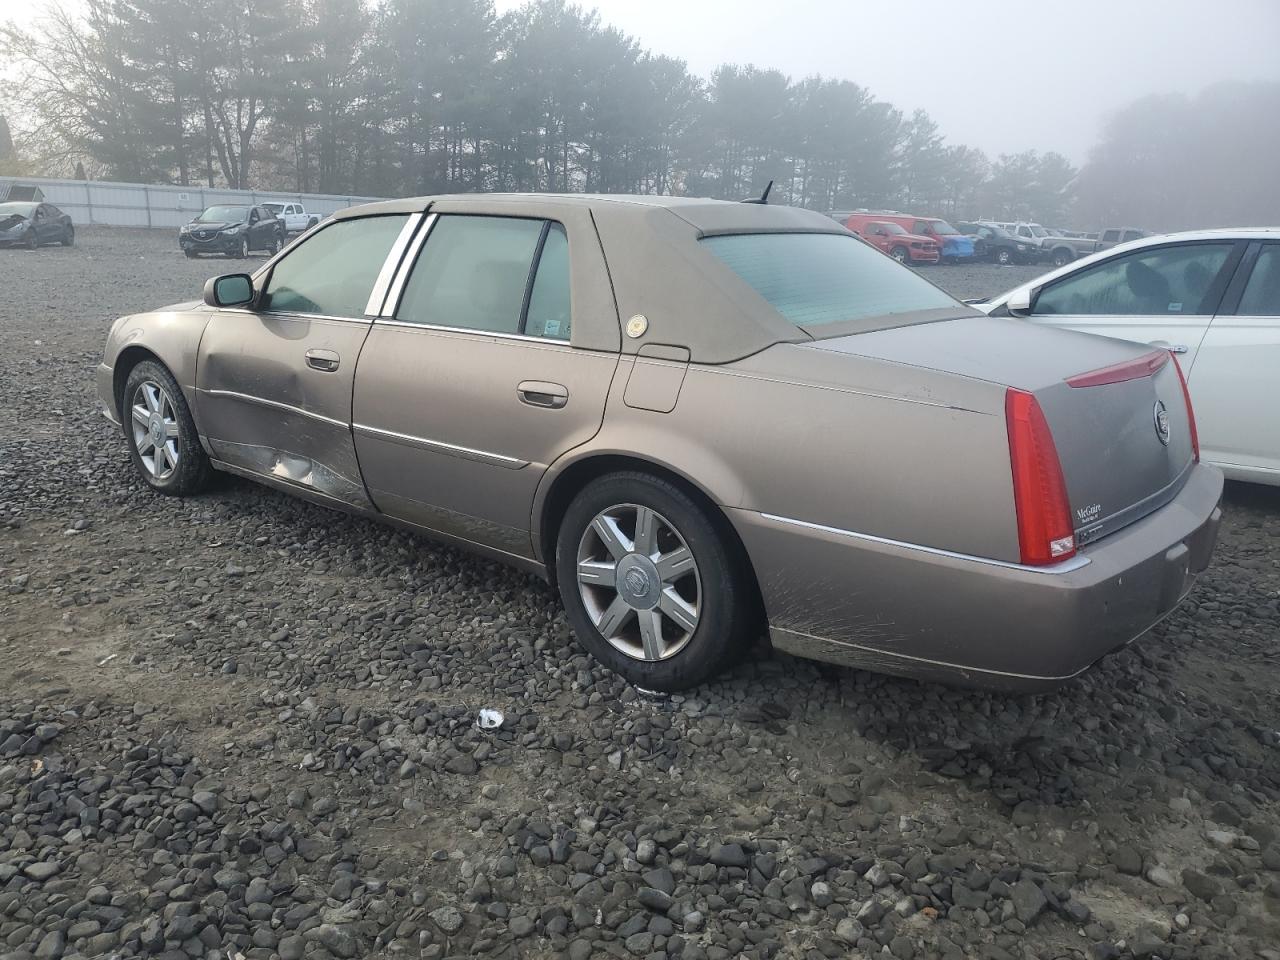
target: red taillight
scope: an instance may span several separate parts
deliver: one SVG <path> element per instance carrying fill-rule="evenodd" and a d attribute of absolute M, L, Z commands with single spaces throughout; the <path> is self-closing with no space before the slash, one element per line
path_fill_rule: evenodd
<path fill-rule="evenodd" d="M 1044 565 L 1066 560 L 1075 554 L 1076 548 L 1069 504 L 1060 462 L 1049 426 L 1034 395 L 1010 387 L 1006 394 L 1006 414 L 1021 562 L 1030 565 Z"/>
<path fill-rule="evenodd" d="M 1176 356 L 1169 354 L 1174 358 L 1174 363 L 1180 382 L 1184 398 L 1190 435 L 1194 463 L 1200 461 L 1200 452 L 1197 427 L 1194 412 L 1187 382 Z"/>

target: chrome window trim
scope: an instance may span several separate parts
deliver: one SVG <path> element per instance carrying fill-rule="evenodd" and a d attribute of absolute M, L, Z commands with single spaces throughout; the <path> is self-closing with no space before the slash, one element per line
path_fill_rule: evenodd
<path fill-rule="evenodd" d="M 382 429 L 363 424 L 353 423 L 351 428 L 355 433 L 382 440 L 418 448 L 514 470 L 518 470 L 528 466 L 529 461 L 421 437 Z"/>
<path fill-rule="evenodd" d="M 469 335 L 545 345 L 553 348 L 557 347 L 567 350 L 573 349 L 569 341 L 555 338 L 550 338 L 483 330 L 469 327 L 419 323 L 377 317 L 376 322 L 378 326 L 397 327 L 419 330 Z"/>
<path fill-rule="evenodd" d="M 365 316 L 371 317 L 378 315 L 386 298 L 388 289 L 399 267 L 406 248 L 422 220 L 423 215 L 419 213 L 412 213 L 408 217 L 399 234 L 390 249 L 372 288 L 365 309 Z"/>
<path fill-rule="evenodd" d="M 791 518 L 760 512 L 761 517 L 776 522 L 874 543 L 952 559 L 1041 575 L 1061 575 L 1083 568 L 1091 562 L 1089 558 L 1079 554 L 1060 563 L 1046 566 L 1033 566 L 996 560 L 858 532 Z"/>
<path fill-rule="evenodd" d="M 332 418 L 292 405 L 277 401 L 229 390 L 197 388 L 197 393 L 202 393 L 208 396 L 239 400 L 280 410 L 302 416 L 344 429 L 348 429 L 349 425 L 343 421 Z"/>
<path fill-rule="evenodd" d="M 262 318 L 267 318 L 298 321 L 316 321 L 355 324 L 366 326 L 372 322 L 372 318 L 366 317 L 344 317 L 329 315 L 267 310 L 263 311 L 257 311 L 239 307 L 218 308 L 218 312 L 224 312 L 246 314 Z"/>
<path fill-rule="evenodd" d="M 384 301 L 377 315 L 380 320 L 384 318 L 393 319 L 398 308 L 406 282 L 425 242 L 438 219 L 438 214 L 428 213 L 421 229 L 417 232 L 401 260 L 390 284 Z"/>

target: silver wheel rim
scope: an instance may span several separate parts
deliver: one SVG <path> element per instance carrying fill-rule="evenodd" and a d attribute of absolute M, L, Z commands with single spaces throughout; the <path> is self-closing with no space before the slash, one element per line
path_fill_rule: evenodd
<path fill-rule="evenodd" d="M 130 405 L 132 433 L 136 449 L 144 468 L 154 480 L 165 480 L 174 473 L 179 461 L 179 427 L 172 399 L 161 384 L 148 380 L 138 385 L 134 392 Z"/>
<path fill-rule="evenodd" d="M 581 537 L 576 560 L 578 587 L 586 612 L 600 635 L 615 649 L 633 659 L 652 662 L 669 659 L 685 648 L 696 631 L 702 608 L 701 580 L 696 561 L 683 537 L 671 522 L 648 506 L 621 503 L 597 513 Z"/>

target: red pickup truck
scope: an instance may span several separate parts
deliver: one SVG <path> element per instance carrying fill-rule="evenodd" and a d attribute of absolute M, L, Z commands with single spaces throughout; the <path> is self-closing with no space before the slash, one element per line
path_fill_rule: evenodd
<path fill-rule="evenodd" d="M 907 232 L 901 225 L 888 221 L 850 217 L 846 226 L 875 246 L 901 263 L 922 263 L 937 264 L 940 259 L 940 248 L 935 240 Z"/>

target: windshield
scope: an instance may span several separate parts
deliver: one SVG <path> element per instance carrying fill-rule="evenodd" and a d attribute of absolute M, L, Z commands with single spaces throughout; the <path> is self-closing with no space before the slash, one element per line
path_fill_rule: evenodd
<path fill-rule="evenodd" d="M 1049 232 L 1043 227 L 1039 225 L 1030 225 L 1029 229 L 1034 237 L 1038 238 L 1042 238 L 1050 236 Z"/>
<path fill-rule="evenodd" d="M 932 231 L 938 235 L 957 235 L 958 231 L 951 225 L 945 221 L 941 220 L 931 221 Z"/>
<path fill-rule="evenodd" d="M 792 233 L 788 234 L 742 234 L 705 237 L 700 242 L 790 322 L 803 328 L 919 311 L 960 306 L 957 300 L 869 245 L 845 235 Z"/>
<path fill-rule="evenodd" d="M 0 218 L 6 218 L 12 216 L 17 216 L 25 218 L 31 217 L 34 213 L 37 204 L 32 202 L 14 202 L 0 203 Z"/>
<path fill-rule="evenodd" d="M 250 207 L 244 206 L 214 206 L 207 209 L 197 218 L 197 222 L 233 222 L 247 219 Z"/>

